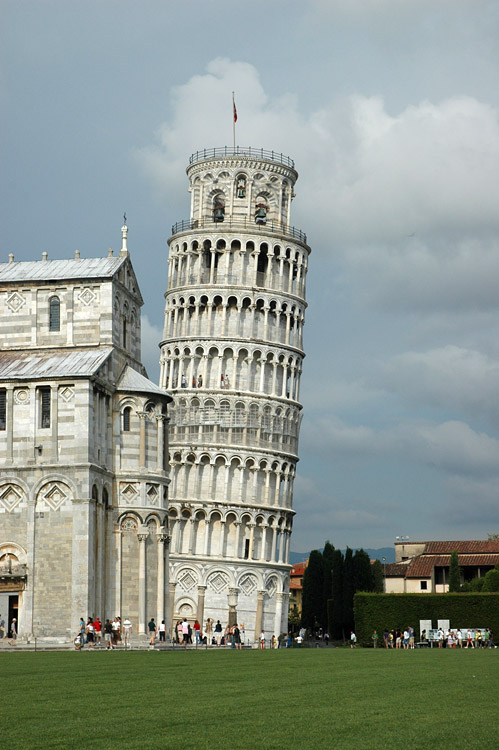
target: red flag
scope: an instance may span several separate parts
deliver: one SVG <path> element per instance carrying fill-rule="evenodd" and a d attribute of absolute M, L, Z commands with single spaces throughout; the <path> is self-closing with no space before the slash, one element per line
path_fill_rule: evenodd
<path fill-rule="evenodd" d="M 234 99 L 233 100 L 233 113 L 234 123 L 238 122 L 237 121 L 237 111 Z"/>

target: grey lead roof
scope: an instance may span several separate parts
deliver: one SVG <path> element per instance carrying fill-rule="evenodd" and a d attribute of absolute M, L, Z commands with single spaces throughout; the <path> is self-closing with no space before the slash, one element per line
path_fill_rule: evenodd
<path fill-rule="evenodd" d="M 28 261 L 0 263 L 0 282 L 31 281 L 48 281 L 62 279 L 95 278 L 112 277 L 124 262 L 126 257 L 112 257 L 83 259 Z"/>
<path fill-rule="evenodd" d="M 87 377 L 95 374 L 113 350 L 109 347 L 99 349 L 58 351 L 49 350 L 33 352 L 0 352 L 0 379 L 4 380 L 11 379 L 42 379 L 66 377 Z"/>
<path fill-rule="evenodd" d="M 170 401 L 174 400 L 166 392 L 138 372 L 127 365 L 124 370 L 117 384 L 117 389 L 121 391 L 145 393 L 149 393 L 166 397 Z"/>

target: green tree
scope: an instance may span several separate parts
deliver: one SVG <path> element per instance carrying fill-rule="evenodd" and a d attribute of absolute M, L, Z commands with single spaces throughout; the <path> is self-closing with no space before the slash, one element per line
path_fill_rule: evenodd
<path fill-rule="evenodd" d="M 354 629 L 353 597 L 355 592 L 354 585 L 354 576 L 353 551 L 347 546 L 345 553 L 343 565 L 343 589 L 342 593 L 343 607 L 343 637 L 349 636 L 350 631 Z"/>
<path fill-rule="evenodd" d="M 343 563 L 344 559 L 341 550 L 334 550 L 332 561 L 332 600 L 329 609 L 330 615 L 329 632 L 331 637 L 335 639 L 343 638 Z"/>
<path fill-rule="evenodd" d="M 354 593 L 362 591 L 363 592 L 368 592 L 372 591 L 374 587 L 373 568 L 368 554 L 362 549 L 356 551 L 353 557 L 353 581 Z M 353 606 L 353 599 L 352 601 L 352 608 Z"/>
<path fill-rule="evenodd" d="M 330 624 L 328 621 L 328 602 L 332 597 L 332 574 L 334 550 L 334 546 L 327 540 L 322 551 L 323 571 L 323 609 L 321 621 L 322 628 L 330 633 Z"/>
<path fill-rule="evenodd" d="M 461 580 L 460 582 L 461 574 L 459 564 L 458 554 L 455 549 L 451 554 L 450 558 L 449 577 L 449 592 L 460 592 Z"/>
<path fill-rule="evenodd" d="M 313 629 L 316 625 L 320 623 L 323 613 L 323 565 L 321 552 L 317 550 L 313 550 L 310 554 L 307 567 L 304 572 L 303 581 L 302 608 L 301 623 L 303 627 Z"/>
<path fill-rule="evenodd" d="M 296 605 L 294 605 L 292 610 L 289 612 L 288 621 L 288 628 L 290 633 L 295 633 L 299 629 L 301 620 L 299 611 Z"/>
<path fill-rule="evenodd" d="M 379 559 L 376 559 L 373 565 L 373 581 L 374 585 L 372 590 L 377 593 L 384 593 L 384 579 L 382 563 Z"/>
<path fill-rule="evenodd" d="M 495 568 L 489 571 L 488 571 L 483 580 L 483 584 L 482 589 L 483 592 L 499 592 L 499 568 Z"/>

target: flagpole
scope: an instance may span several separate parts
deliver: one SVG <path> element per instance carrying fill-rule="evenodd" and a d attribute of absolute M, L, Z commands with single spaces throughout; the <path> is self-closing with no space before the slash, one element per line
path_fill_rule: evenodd
<path fill-rule="evenodd" d="M 233 113 L 233 142 L 234 154 L 236 150 L 236 148 L 235 127 L 237 115 L 236 114 L 235 103 L 234 94 L 234 90 L 232 93 Z"/>

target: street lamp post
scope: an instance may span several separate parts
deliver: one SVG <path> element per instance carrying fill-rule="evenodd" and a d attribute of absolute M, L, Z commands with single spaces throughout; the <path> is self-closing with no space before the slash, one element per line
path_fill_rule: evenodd
<path fill-rule="evenodd" d="M 384 573 L 384 593 L 386 593 L 386 558 L 384 555 L 382 558 Z"/>

